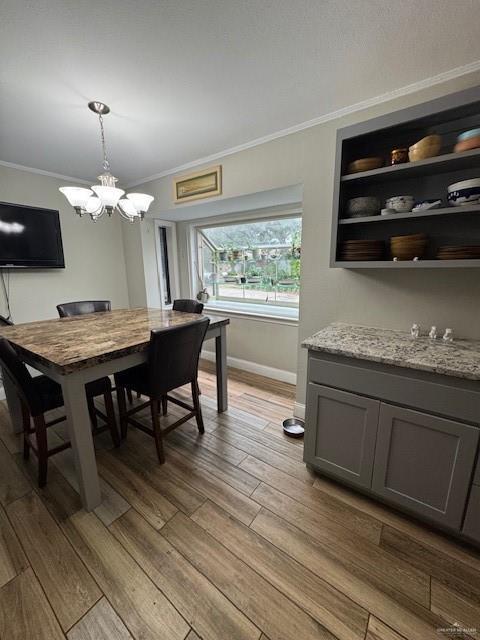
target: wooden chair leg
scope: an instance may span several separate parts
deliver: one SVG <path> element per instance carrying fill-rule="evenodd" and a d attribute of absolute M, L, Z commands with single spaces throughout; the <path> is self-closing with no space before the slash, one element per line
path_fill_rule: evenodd
<path fill-rule="evenodd" d="M 117 400 L 119 409 L 120 425 L 120 434 L 122 439 L 125 439 L 127 435 L 127 418 L 126 414 L 127 410 L 126 405 L 125 388 L 117 385 L 116 389 L 117 393 Z"/>
<path fill-rule="evenodd" d="M 200 433 L 204 433 L 205 430 L 204 427 L 203 419 L 199 397 L 198 384 L 196 380 L 191 383 L 192 396 L 198 430 Z"/>
<path fill-rule="evenodd" d="M 31 427 L 31 423 L 30 414 L 27 408 L 22 401 L 21 409 L 22 407 L 23 432 L 23 457 L 25 460 L 29 460 L 30 450 L 30 439 L 29 441 Z"/>
<path fill-rule="evenodd" d="M 133 398 L 131 389 L 127 388 L 129 389 L 126 389 L 126 392 L 129 404 L 132 404 L 133 402 Z"/>
<path fill-rule="evenodd" d="M 115 447 L 120 447 L 120 436 L 117 427 L 112 395 L 111 390 L 103 395 L 106 409 L 107 423 L 109 428 L 113 443 Z"/>
<path fill-rule="evenodd" d="M 37 449 L 38 465 L 38 483 L 39 487 L 45 486 L 47 478 L 48 452 L 47 437 L 47 430 L 43 414 L 33 418 L 34 425 L 35 429 Z"/>
<path fill-rule="evenodd" d="M 198 383 L 198 379 L 197 378 L 196 383 L 198 394 L 199 395 L 201 395 L 201 390 Z"/>
<path fill-rule="evenodd" d="M 160 424 L 158 408 L 158 404 L 156 400 L 151 400 L 150 402 L 151 414 L 157 452 L 159 463 L 162 464 L 165 462 L 165 458 L 163 444 L 163 436 Z"/>
<path fill-rule="evenodd" d="M 161 403 L 162 411 L 162 415 L 165 416 L 167 415 L 168 411 L 168 400 L 167 395 L 163 396 L 162 395 Z"/>
<path fill-rule="evenodd" d="M 94 432 L 98 427 L 98 422 L 97 415 L 95 409 L 94 401 L 93 397 L 89 396 L 87 396 L 87 402 L 90 419 L 93 427 Z"/>

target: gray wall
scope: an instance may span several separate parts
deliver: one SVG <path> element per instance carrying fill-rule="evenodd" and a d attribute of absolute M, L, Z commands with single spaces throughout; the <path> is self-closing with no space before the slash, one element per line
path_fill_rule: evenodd
<path fill-rule="evenodd" d="M 66 268 L 45 270 L 12 270 L 10 278 L 10 295 L 14 322 L 23 322 L 56 317 L 56 304 L 70 300 L 96 298 L 111 299 L 114 307 L 128 307 L 128 293 L 121 227 L 122 223 L 117 219 L 103 219 L 96 223 L 78 217 L 58 189 L 68 182 L 47 176 L 10 168 L 0 165 L 0 201 L 59 209 Z M 0 295 L 1 314 L 5 314 L 6 309 L 2 295 Z"/>
<path fill-rule="evenodd" d="M 453 327 L 457 335 L 480 339 L 480 275 L 477 269 L 453 270 L 369 270 L 365 272 L 328 268 L 332 209 L 336 128 L 345 126 L 478 84 L 480 75 L 475 73 L 364 110 L 223 158 L 219 161 L 223 166 L 224 198 L 302 183 L 304 188 L 303 213 L 302 278 L 299 333 L 297 342 L 335 320 L 375 325 L 390 328 L 408 329 L 414 321 L 424 326 Z M 171 175 L 146 184 L 140 187 L 156 197 L 152 214 L 159 214 L 173 208 L 171 197 Z M 240 349 L 246 344 L 263 359 L 265 333 L 248 321 L 237 328 L 244 336 L 236 341 Z M 272 325 L 269 335 L 268 352 L 288 360 L 292 345 Z M 297 402 L 304 403 L 307 355 L 300 349 L 298 361 Z M 127 270 L 132 267 L 127 260 Z"/>

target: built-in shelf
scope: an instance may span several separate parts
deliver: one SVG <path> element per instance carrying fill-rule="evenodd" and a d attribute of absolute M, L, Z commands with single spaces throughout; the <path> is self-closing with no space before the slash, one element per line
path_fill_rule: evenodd
<path fill-rule="evenodd" d="M 419 177 L 436 173 L 454 171 L 471 168 L 477 164 L 480 169 L 480 149 L 473 150 L 460 153 L 449 153 L 422 160 L 395 165 L 391 165 L 368 171 L 360 172 L 341 176 L 341 182 L 368 181 L 372 181 L 379 182 L 383 180 L 388 180 L 401 179 L 412 176 Z"/>
<path fill-rule="evenodd" d="M 360 224 L 376 222 L 384 222 L 396 220 L 407 220 L 409 221 L 429 217 L 452 215 L 453 217 L 459 214 L 480 214 L 480 205 L 463 205 L 465 206 L 449 207 L 436 209 L 412 213 L 414 212 L 392 214 L 340 219 L 339 222 L 340 225 Z"/>
<path fill-rule="evenodd" d="M 347 175 L 343 173 L 350 162 L 363 157 L 388 157 L 392 149 L 411 145 L 422 138 L 435 133 L 442 137 L 442 150 L 453 150 L 460 133 L 480 126 L 480 85 L 466 90 L 343 128 L 337 131 L 330 266 L 348 269 L 425 269 L 480 268 L 480 259 L 444 260 L 435 259 L 440 247 L 455 246 L 480 246 L 480 203 L 456 207 L 447 206 L 447 185 L 480 176 L 480 148 L 460 153 L 447 153 L 431 158 Z M 383 202 L 396 193 L 412 194 L 419 200 L 444 198 L 440 209 L 354 218 L 345 218 L 349 199 L 368 196 L 377 198 Z M 423 259 L 416 261 L 393 261 L 387 251 L 391 237 L 423 233 L 428 240 Z M 351 253 L 345 251 L 346 243 L 359 241 L 382 241 L 385 245 L 385 258 L 373 261 L 344 261 L 340 258 Z"/>
<path fill-rule="evenodd" d="M 465 268 L 480 267 L 480 259 L 465 259 L 463 260 L 441 260 L 395 261 L 391 260 L 375 261 L 362 261 L 354 262 L 337 260 L 333 266 L 338 267 L 354 269 L 389 268 L 397 269 L 414 268 L 420 269 L 425 268 L 456 268 L 461 267 Z"/>

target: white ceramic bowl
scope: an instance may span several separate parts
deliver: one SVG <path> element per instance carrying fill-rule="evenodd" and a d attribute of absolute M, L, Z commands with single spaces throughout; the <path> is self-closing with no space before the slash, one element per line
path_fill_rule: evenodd
<path fill-rule="evenodd" d="M 447 201 L 452 206 L 459 206 L 471 204 L 476 204 L 480 202 L 480 178 L 473 179 L 461 181 L 448 186 L 447 192 L 448 190 Z"/>
<path fill-rule="evenodd" d="M 407 196 L 397 196 L 389 198 L 386 202 L 386 208 L 393 209 L 397 212 L 408 212 L 412 210 L 415 201 L 413 196 Z"/>
<path fill-rule="evenodd" d="M 480 186 L 480 178 L 471 179 L 462 181 L 454 183 L 448 186 L 447 190 L 450 192 L 468 188 L 476 187 Z"/>

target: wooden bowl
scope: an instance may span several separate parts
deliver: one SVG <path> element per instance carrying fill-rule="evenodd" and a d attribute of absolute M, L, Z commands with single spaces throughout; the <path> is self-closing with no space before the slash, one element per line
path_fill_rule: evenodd
<path fill-rule="evenodd" d="M 347 168 L 347 173 L 354 173 L 372 170 L 382 167 L 384 163 L 383 158 L 379 157 L 368 157 L 366 158 L 359 159 L 350 163 Z"/>
<path fill-rule="evenodd" d="M 413 145 L 409 147 L 409 161 L 415 161 L 437 156 L 439 154 L 441 147 L 441 136 L 434 134 L 425 137 Z"/>

